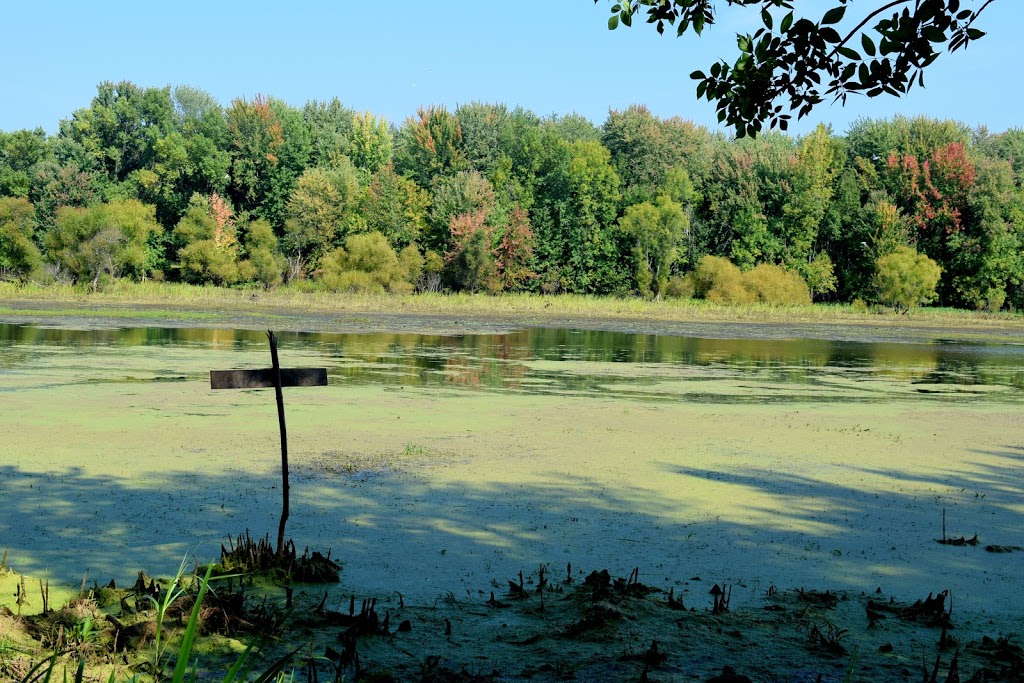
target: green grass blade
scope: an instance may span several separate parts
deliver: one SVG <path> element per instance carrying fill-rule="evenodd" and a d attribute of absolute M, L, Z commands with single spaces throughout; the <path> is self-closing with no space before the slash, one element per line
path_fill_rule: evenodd
<path fill-rule="evenodd" d="M 291 660 L 306 644 L 302 644 L 284 656 L 276 662 L 255 680 L 255 683 L 268 683 L 275 680 L 277 676 Z"/>
<path fill-rule="evenodd" d="M 202 603 L 209 586 L 209 581 L 212 571 L 212 564 L 207 570 L 206 574 L 200 585 L 200 589 L 195 600 L 195 603 L 178 652 L 178 657 L 171 683 L 184 683 L 189 670 L 188 665 L 196 635 L 199 614 L 201 609 Z M 192 675 L 194 680 L 196 672 L 193 666 Z"/>
<path fill-rule="evenodd" d="M 854 647 L 851 657 L 851 659 L 846 675 L 844 679 L 844 683 L 852 683 L 852 678 L 854 671 L 857 658 L 858 651 L 859 647 Z"/>
<path fill-rule="evenodd" d="M 243 679 L 238 679 L 238 675 L 254 650 L 255 649 L 254 644 L 250 644 L 244 650 L 226 674 L 223 680 L 223 683 L 233 683 L 237 680 L 245 680 Z"/>
<path fill-rule="evenodd" d="M 32 683 L 44 675 L 44 671 L 40 670 L 43 666 L 47 666 L 46 673 L 46 680 L 48 681 L 57 658 L 57 654 L 55 651 L 51 657 L 40 661 L 29 670 L 22 679 L 20 683 Z"/>

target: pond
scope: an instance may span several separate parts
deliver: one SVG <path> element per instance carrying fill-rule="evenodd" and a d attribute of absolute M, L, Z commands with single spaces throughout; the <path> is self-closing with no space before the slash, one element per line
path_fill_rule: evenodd
<path fill-rule="evenodd" d="M 856 401 L 877 402 L 910 395 L 927 396 L 942 400 L 976 400 L 980 395 L 998 401 L 1019 401 L 1024 395 L 1024 344 L 906 343 L 834 341 L 814 339 L 716 339 L 557 329 L 530 329 L 507 334 L 466 335 L 281 333 L 279 337 L 285 364 L 327 366 L 330 384 L 479 390 L 535 394 L 551 394 L 662 401 L 728 402 Z M 202 381 L 210 369 L 266 366 L 268 362 L 266 335 L 249 330 L 150 328 L 80 330 L 0 323 L 0 391 L 89 382 Z"/>
<path fill-rule="evenodd" d="M 292 480 L 290 534 L 300 547 L 332 548 L 343 561 L 344 591 L 386 595 L 396 590 L 429 602 L 450 592 L 478 595 L 541 563 L 628 575 L 638 564 L 650 579 L 698 594 L 685 580 L 696 575 L 737 584 L 736 602 L 757 600 L 768 586 L 875 589 L 879 585 L 910 600 L 924 590 L 954 589 L 960 609 L 993 610 L 1016 603 L 1021 554 L 992 555 L 981 548 L 953 549 L 935 543 L 945 513 L 951 534 L 980 535 L 983 543 L 1019 547 L 1024 501 L 1024 345 L 704 338 L 558 329 L 528 329 L 511 333 L 440 336 L 383 332 L 360 334 L 278 333 L 285 367 L 328 367 L 329 386 L 286 390 Z M 92 329 L 2 324 L 0 328 L 0 495 L 0 549 L 16 569 L 78 584 L 83 572 L 100 581 L 133 581 L 136 571 L 171 574 L 186 555 L 213 560 L 227 535 L 276 530 L 280 506 L 278 436 L 272 391 L 210 391 L 209 370 L 269 366 L 266 334 L 247 330 L 160 328 Z"/>

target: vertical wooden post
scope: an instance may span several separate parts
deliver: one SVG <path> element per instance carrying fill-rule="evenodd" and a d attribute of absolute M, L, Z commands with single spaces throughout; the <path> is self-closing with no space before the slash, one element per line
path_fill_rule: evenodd
<path fill-rule="evenodd" d="M 278 356 L 276 335 L 268 329 L 267 334 L 270 347 L 276 399 L 280 431 L 282 462 L 282 510 L 279 525 L 277 544 L 277 554 L 280 559 L 283 555 L 286 523 L 289 515 L 289 482 L 287 432 L 285 418 L 281 372 Z"/>
<path fill-rule="evenodd" d="M 268 329 L 267 334 L 271 353 L 272 367 L 253 370 L 210 370 L 211 389 L 258 389 L 274 387 L 275 391 L 279 422 L 282 462 L 282 509 L 279 527 L 276 553 L 279 562 L 283 560 L 285 545 L 285 531 L 289 513 L 289 474 L 287 434 L 282 387 L 295 387 L 324 386 L 328 385 L 326 368 L 280 368 L 276 334 Z"/>

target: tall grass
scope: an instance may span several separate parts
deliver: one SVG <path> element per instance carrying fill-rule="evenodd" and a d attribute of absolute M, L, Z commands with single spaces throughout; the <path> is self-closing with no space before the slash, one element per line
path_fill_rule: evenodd
<path fill-rule="evenodd" d="M 424 293 L 420 294 L 342 294 L 316 290 L 307 284 L 286 286 L 271 290 L 235 289 L 160 282 L 133 282 L 118 280 L 95 294 L 79 287 L 0 284 L 0 313 L 33 312 L 41 315 L 80 314 L 83 307 L 96 317 L 166 317 L 201 319 L 225 313 L 252 315 L 353 313 L 467 317 L 506 320 L 511 323 L 550 324 L 583 320 L 681 322 L 827 323 L 896 326 L 942 326 L 947 324 L 967 327 L 1024 328 L 1024 316 L 1010 312 L 991 313 L 942 308 L 920 308 L 907 315 L 881 309 L 867 310 L 844 304 L 823 304 L 782 306 L 759 303 L 736 305 L 689 299 L 650 300 L 573 294 L 545 295 L 522 293 L 493 295 Z M 34 310 L 31 303 L 43 304 Z"/>
<path fill-rule="evenodd" d="M 199 588 L 188 622 L 177 650 L 174 670 L 169 683 L 183 683 L 196 680 L 199 673 L 199 661 L 192 658 L 193 650 L 198 633 L 199 619 L 203 601 L 210 588 L 211 575 L 214 567 L 211 563 L 199 584 Z M 283 670 L 304 645 L 300 646 L 284 655 L 260 673 L 253 675 L 255 658 L 263 641 L 258 640 L 247 646 L 223 676 L 222 683 L 268 683 L 283 679 Z M 181 584 L 185 568 L 184 561 L 167 589 L 163 599 L 159 601 L 150 597 L 157 614 L 153 670 L 153 680 L 159 683 L 163 678 L 163 652 L 161 641 L 164 635 L 163 618 L 170 606 L 186 593 Z M 48 658 L 38 661 L 21 679 L 21 683 L 50 683 L 56 674 L 61 652 L 55 651 Z M 80 656 L 71 679 L 75 683 L 84 683 L 87 663 L 84 656 Z M 116 671 L 111 671 L 106 683 L 137 683 L 141 680 L 138 674 L 130 673 L 119 679 Z M 69 680 L 66 666 L 60 679 L 65 683 Z M 223 575 L 217 579 L 230 578 Z"/>

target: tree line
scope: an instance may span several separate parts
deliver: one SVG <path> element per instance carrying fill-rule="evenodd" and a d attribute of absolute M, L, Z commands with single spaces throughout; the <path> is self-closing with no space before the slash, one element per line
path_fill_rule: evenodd
<path fill-rule="evenodd" d="M 89 104 L 61 122 L 55 136 L 38 129 L 0 132 L 0 278 L 78 283 L 97 289 L 112 278 L 160 279 L 226 286 L 296 286 L 361 291 L 439 290 L 563 292 L 646 296 L 702 296 L 727 301 L 865 300 L 909 305 L 932 298 L 944 305 L 995 310 L 1024 307 L 1024 129 L 995 134 L 957 122 L 923 117 L 857 121 L 841 136 L 822 126 L 800 137 L 774 132 L 736 140 L 679 118 L 658 118 L 642 105 L 611 111 L 600 126 L 579 115 L 541 117 L 524 109 L 484 103 L 422 108 L 398 126 L 334 100 L 295 107 L 272 97 L 237 98 L 226 107 L 202 90 L 106 82 Z M 901 304 L 892 290 L 916 292 Z"/>

